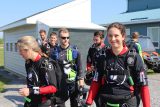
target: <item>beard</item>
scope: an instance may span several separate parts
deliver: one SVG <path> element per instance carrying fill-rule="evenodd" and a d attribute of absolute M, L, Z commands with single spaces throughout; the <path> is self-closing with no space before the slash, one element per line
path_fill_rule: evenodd
<path fill-rule="evenodd" d="M 94 44 L 96 48 L 97 47 L 98 47 L 102 44 L 100 43 L 96 43 Z"/>

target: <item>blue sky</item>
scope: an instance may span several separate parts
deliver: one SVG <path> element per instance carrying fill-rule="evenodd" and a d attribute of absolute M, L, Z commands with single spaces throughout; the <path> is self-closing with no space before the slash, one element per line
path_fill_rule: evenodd
<path fill-rule="evenodd" d="M 68 2 L 73 1 L 74 0 L 3 0 L 2 2 L 1 0 L 0 9 L 0 27 L 2 26 L 18 20 L 23 18 L 41 11 L 43 11 Z M 101 24 L 105 23 L 105 19 L 107 19 L 107 17 L 121 13 L 126 11 L 127 7 L 127 0 L 92 0 L 92 22 L 99 24 Z M 0 33 L 0 37 L 2 37 L 2 33 Z"/>

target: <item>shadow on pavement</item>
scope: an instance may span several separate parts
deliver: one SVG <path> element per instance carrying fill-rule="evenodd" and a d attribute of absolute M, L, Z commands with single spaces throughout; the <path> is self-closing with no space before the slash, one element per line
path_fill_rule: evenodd
<path fill-rule="evenodd" d="M 18 92 L 21 87 L 19 88 L 5 88 L 5 91 L 3 92 L 12 91 L 12 92 L 15 91 L 18 93 Z"/>
<path fill-rule="evenodd" d="M 11 95 L 13 96 L 9 95 L 7 95 L 3 97 L 5 97 L 5 98 L 11 101 L 18 107 L 23 107 L 24 102 L 24 98 L 21 96 L 15 96 Z"/>
<path fill-rule="evenodd" d="M 11 85 L 9 84 L 16 85 L 14 84 L 18 85 L 22 85 L 25 84 L 25 78 L 23 76 L 21 77 L 14 74 L 5 70 L 2 68 L 0 68 L 0 75 L 1 75 L 5 78 L 9 79 L 10 82 L 7 83 L 7 85 Z"/>

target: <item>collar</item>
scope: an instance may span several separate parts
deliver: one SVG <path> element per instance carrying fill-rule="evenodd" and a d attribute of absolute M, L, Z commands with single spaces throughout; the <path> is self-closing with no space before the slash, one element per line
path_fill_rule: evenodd
<path fill-rule="evenodd" d="M 100 46 L 101 48 L 105 47 L 105 44 L 103 43 L 102 42 Z"/>
<path fill-rule="evenodd" d="M 42 55 L 38 54 L 33 62 L 38 62 L 36 61 L 40 60 L 41 56 Z"/>
<path fill-rule="evenodd" d="M 127 46 L 124 46 L 122 50 L 119 54 L 120 55 L 122 55 L 128 51 L 128 50 Z"/>
<path fill-rule="evenodd" d="M 105 44 L 103 43 L 101 43 L 100 46 L 97 47 L 95 44 L 92 44 L 92 48 L 101 48 L 105 47 Z"/>
<path fill-rule="evenodd" d="M 127 46 L 125 44 L 122 50 L 119 54 L 120 55 L 121 55 L 125 54 L 128 50 Z M 111 48 L 112 55 L 113 54 L 114 54 L 112 50 Z"/>
<path fill-rule="evenodd" d="M 60 47 L 62 50 L 66 50 L 72 45 L 68 44 L 70 45 L 66 48 L 62 48 L 61 44 Z"/>

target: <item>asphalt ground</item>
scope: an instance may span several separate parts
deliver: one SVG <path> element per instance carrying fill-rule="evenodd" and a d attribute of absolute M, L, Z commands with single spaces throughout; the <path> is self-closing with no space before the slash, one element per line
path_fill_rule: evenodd
<path fill-rule="evenodd" d="M 19 95 L 18 90 L 21 88 L 26 86 L 25 83 L 25 79 L 24 77 L 20 77 L 13 74 L 5 71 L 2 69 L 0 69 L 0 75 L 4 75 L 3 76 L 10 79 L 12 81 L 10 82 L 6 85 L 5 86 L 5 91 L 2 93 L 0 93 L 0 107 L 23 107 L 24 99 L 23 97 Z M 160 107 L 160 85 L 159 87 L 160 83 L 160 74 L 151 74 L 153 75 L 148 75 L 149 81 L 149 85 L 151 100 L 151 107 Z M 66 107 L 70 107 L 69 105 L 69 101 L 66 102 Z M 142 107 L 142 106 L 143 105 L 139 106 Z"/>

